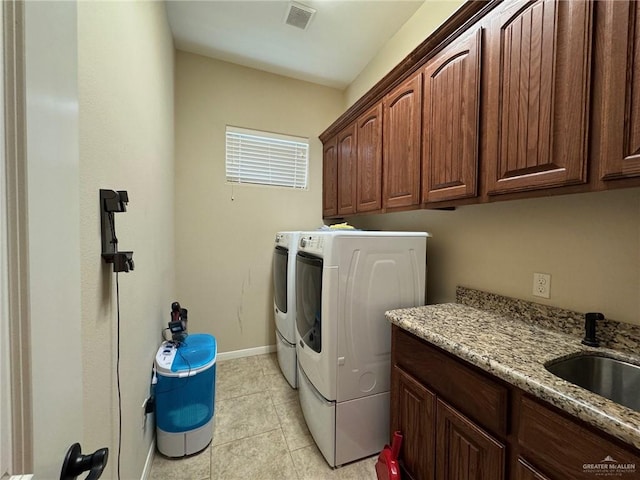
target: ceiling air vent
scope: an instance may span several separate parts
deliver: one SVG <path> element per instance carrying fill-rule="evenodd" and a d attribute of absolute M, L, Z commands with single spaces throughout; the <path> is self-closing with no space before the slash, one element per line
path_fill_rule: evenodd
<path fill-rule="evenodd" d="M 285 22 L 287 24 L 301 29 L 306 30 L 312 18 L 316 12 L 316 10 L 307 6 L 294 2 L 290 2 L 286 13 Z"/>

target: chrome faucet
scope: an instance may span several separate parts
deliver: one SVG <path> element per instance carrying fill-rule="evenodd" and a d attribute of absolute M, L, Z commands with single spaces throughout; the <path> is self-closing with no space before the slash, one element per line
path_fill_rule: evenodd
<path fill-rule="evenodd" d="M 605 318 L 602 313 L 593 312 L 591 313 L 585 313 L 585 335 L 581 343 L 593 347 L 599 347 L 600 345 L 597 339 L 596 332 L 596 324 L 597 320 L 604 320 Z"/>

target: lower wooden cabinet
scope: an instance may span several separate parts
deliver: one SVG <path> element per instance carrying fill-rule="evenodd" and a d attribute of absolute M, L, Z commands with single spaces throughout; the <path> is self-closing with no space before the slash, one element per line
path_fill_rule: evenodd
<path fill-rule="evenodd" d="M 392 402 L 393 406 L 391 416 L 392 432 L 401 431 L 404 435 L 402 453 L 405 468 L 410 471 L 415 479 L 433 479 L 435 472 L 436 399 L 435 395 L 416 380 L 398 367 L 394 367 L 392 374 Z"/>
<path fill-rule="evenodd" d="M 637 449 L 564 412 L 481 370 L 397 327 L 392 326 L 391 431 L 401 431 L 404 437 L 400 458 L 404 478 L 420 480 L 593 480 L 600 477 L 608 463 L 615 464 L 616 474 L 627 466 L 634 466 L 616 477 L 630 480 L 640 478 L 640 454 Z"/>
<path fill-rule="evenodd" d="M 441 400 L 437 400 L 436 421 L 437 426 L 436 445 L 436 480 L 500 480 L 504 479 L 505 463 L 505 446 L 496 440 L 478 426 Z"/>
<path fill-rule="evenodd" d="M 596 473 L 600 473 L 598 465 L 604 463 L 607 469 L 607 459 L 611 458 L 617 464 L 629 465 L 634 463 L 638 469 L 631 474 L 619 472 L 621 478 L 640 478 L 640 457 L 600 436 L 593 434 L 590 430 L 539 402 L 524 395 L 514 406 L 519 412 L 518 446 L 520 451 L 530 459 L 532 464 L 541 470 L 553 473 L 555 477 L 565 480 L 577 480 L 593 478 Z M 596 465 L 592 469 L 589 465 Z"/>
<path fill-rule="evenodd" d="M 392 376 L 392 431 L 401 431 L 404 436 L 401 458 L 406 471 L 414 480 L 460 480 L 500 480 L 504 479 L 505 463 L 505 446 L 480 427 L 445 402 L 437 398 L 435 394 L 399 367 L 394 366 Z"/>
<path fill-rule="evenodd" d="M 515 480 L 551 480 L 536 470 L 524 460 L 519 457 L 515 469 Z"/>

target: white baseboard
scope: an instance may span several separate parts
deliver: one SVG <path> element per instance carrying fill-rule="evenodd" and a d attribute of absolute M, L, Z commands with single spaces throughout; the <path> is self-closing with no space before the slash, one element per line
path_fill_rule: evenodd
<path fill-rule="evenodd" d="M 156 446 L 155 436 L 151 443 L 148 453 L 143 471 L 140 480 L 148 480 L 151 470 L 155 454 Z"/>
<path fill-rule="evenodd" d="M 257 347 L 246 349 L 227 352 L 219 353 L 217 354 L 216 361 L 229 360 L 238 358 L 264 354 L 271 353 L 276 351 L 276 345 L 269 345 L 267 346 Z"/>

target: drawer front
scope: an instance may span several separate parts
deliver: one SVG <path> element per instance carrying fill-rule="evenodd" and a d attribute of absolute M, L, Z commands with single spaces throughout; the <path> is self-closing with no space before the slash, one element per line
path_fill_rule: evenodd
<path fill-rule="evenodd" d="M 507 434 L 508 388 L 476 370 L 461 361 L 394 325 L 393 330 L 393 362 L 401 367 L 421 382 L 430 387 L 441 397 L 461 412 L 491 432 L 503 436 Z"/>
<path fill-rule="evenodd" d="M 554 477 L 565 480 L 592 479 L 607 473 L 624 478 L 637 478 L 640 473 L 640 457 L 599 436 L 588 429 L 530 398 L 523 396 L 521 401 L 518 439 L 521 449 L 534 464 L 544 471 L 553 472 Z"/>

